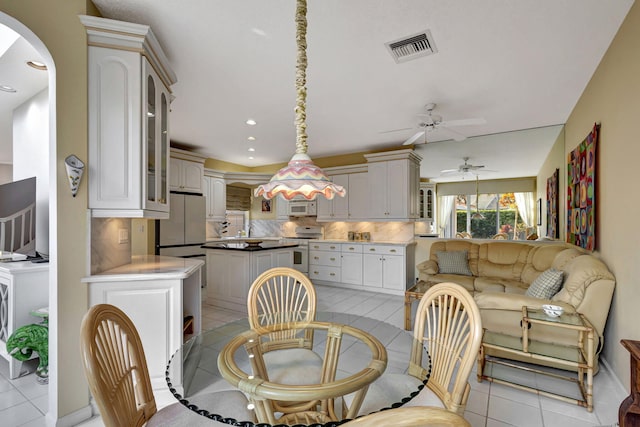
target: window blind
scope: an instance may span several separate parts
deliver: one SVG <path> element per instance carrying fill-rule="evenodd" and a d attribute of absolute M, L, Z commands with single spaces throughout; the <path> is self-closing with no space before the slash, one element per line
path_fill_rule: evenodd
<path fill-rule="evenodd" d="M 249 211 L 251 208 L 251 190 L 248 188 L 237 187 L 231 186 L 227 186 L 226 193 L 226 209 L 228 210 Z"/>
<path fill-rule="evenodd" d="M 519 192 L 536 192 L 536 177 L 528 177 L 526 178 L 505 179 L 495 180 L 480 180 L 478 184 L 478 193 L 485 194 Z M 436 192 L 438 196 L 469 194 L 476 194 L 476 182 L 474 178 L 473 180 L 445 183 L 437 183 Z"/>

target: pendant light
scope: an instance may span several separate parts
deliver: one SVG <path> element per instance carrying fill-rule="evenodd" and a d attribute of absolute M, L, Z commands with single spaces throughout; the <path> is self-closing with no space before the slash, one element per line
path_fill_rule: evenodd
<path fill-rule="evenodd" d="M 268 182 L 257 187 L 254 192 L 256 197 L 261 196 L 269 200 L 279 194 L 287 200 L 290 200 L 297 196 L 301 196 L 308 200 L 314 199 L 320 194 L 331 200 L 336 194 L 342 197 L 346 196 L 346 191 L 343 187 L 332 183 L 322 169 L 315 165 L 307 154 L 306 113 L 306 69 L 307 65 L 306 46 L 306 34 L 307 24 L 306 15 L 307 7 L 306 0 L 297 0 L 296 7 L 296 39 L 297 51 L 296 74 L 296 105 L 295 109 L 296 141 L 296 150 L 288 165 L 279 170 Z"/>
<path fill-rule="evenodd" d="M 479 184 L 478 175 L 476 175 L 476 211 L 471 217 L 472 220 L 481 220 L 485 219 L 484 215 L 482 215 L 479 211 Z"/>

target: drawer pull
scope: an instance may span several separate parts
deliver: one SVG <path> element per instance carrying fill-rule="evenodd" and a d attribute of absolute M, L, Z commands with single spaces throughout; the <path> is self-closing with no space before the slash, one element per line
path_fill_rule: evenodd
<path fill-rule="evenodd" d="M 330 276 L 335 276 L 335 273 L 330 273 Z"/>
<path fill-rule="evenodd" d="M 347 249 L 352 251 L 356 249 L 353 247 L 350 247 Z"/>
<path fill-rule="evenodd" d="M 334 246 L 330 246 L 330 249 L 334 249 L 337 247 Z"/>
<path fill-rule="evenodd" d="M 396 251 L 396 249 L 392 249 L 389 251 L 395 253 Z"/>
<path fill-rule="evenodd" d="M 332 261 L 335 261 L 337 259 L 333 257 L 329 259 Z"/>
<path fill-rule="evenodd" d="M 377 250 L 374 248 L 370 248 L 369 251 L 374 252 Z"/>
<path fill-rule="evenodd" d="M 314 271 L 314 274 L 318 275 L 320 273 L 318 271 Z"/>
<path fill-rule="evenodd" d="M 314 257 L 315 260 L 319 260 L 319 257 L 315 256 Z"/>

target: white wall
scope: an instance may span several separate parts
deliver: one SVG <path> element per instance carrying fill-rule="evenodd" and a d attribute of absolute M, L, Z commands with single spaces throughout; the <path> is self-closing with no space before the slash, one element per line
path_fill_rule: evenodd
<path fill-rule="evenodd" d="M 13 119 L 13 181 L 35 176 L 37 180 L 36 201 L 36 250 L 42 253 L 49 254 L 49 155 L 48 147 L 49 137 L 49 110 L 48 87 L 14 110 Z"/>

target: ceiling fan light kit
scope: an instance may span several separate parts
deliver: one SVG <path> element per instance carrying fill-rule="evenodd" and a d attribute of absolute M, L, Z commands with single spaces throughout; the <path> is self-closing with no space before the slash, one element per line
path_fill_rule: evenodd
<path fill-rule="evenodd" d="M 346 190 L 341 186 L 334 184 L 328 177 L 323 170 L 314 164 L 307 153 L 306 114 L 306 70 L 307 66 L 306 41 L 307 19 L 306 20 L 307 5 L 306 0 L 297 0 L 296 7 L 296 40 L 297 50 L 296 73 L 296 105 L 295 109 L 296 141 L 296 151 L 289 163 L 275 174 L 268 183 L 258 186 L 253 193 L 257 197 L 262 196 L 266 199 L 271 199 L 279 194 L 288 201 L 300 196 L 308 200 L 315 199 L 319 194 L 328 199 L 333 199 L 336 194 L 342 197 L 346 196 Z"/>

